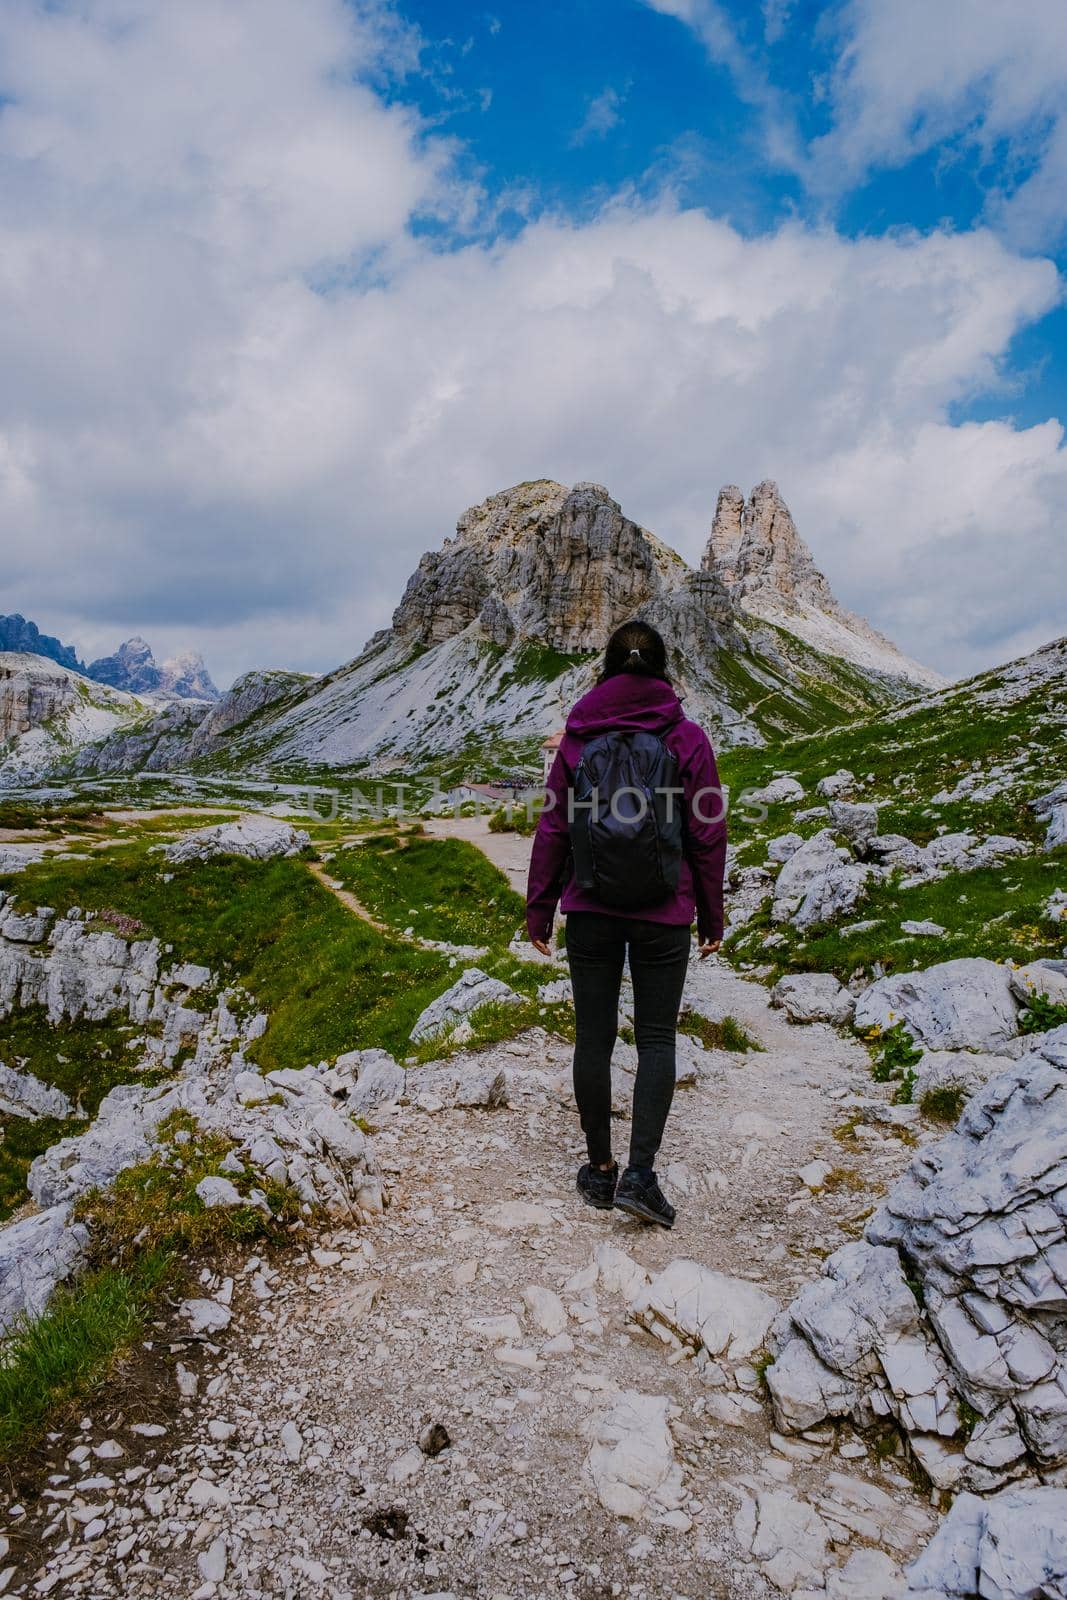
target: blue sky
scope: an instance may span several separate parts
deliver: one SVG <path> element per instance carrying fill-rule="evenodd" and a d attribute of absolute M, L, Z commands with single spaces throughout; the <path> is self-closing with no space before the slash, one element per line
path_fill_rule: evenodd
<path fill-rule="evenodd" d="M 1000 140 L 992 151 L 955 133 L 888 168 L 872 167 L 840 193 L 812 192 L 798 176 L 767 157 L 765 107 L 745 96 L 728 66 L 711 58 L 695 29 L 639 0 L 546 0 L 539 5 L 505 4 L 486 9 L 452 0 L 412 0 L 403 11 L 424 33 L 423 72 L 397 86 L 398 96 L 413 94 L 429 122 L 463 140 L 465 158 L 502 210 L 496 225 L 505 233 L 520 227 L 532 208 L 546 207 L 582 217 L 610 194 L 630 185 L 642 193 L 668 181 L 684 203 L 728 220 L 745 234 L 765 233 L 789 218 L 833 226 L 849 237 L 887 234 L 896 230 L 971 229 L 985 222 L 990 193 L 1003 183 L 1022 183 L 1040 157 L 1040 119 L 1027 149 Z M 746 53 L 805 142 L 828 134 L 834 125 L 824 85 L 833 72 L 838 34 L 834 7 L 806 0 L 781 7 L 780 31 L 767 38 L 768 7 L 733 2 L 720 7 Z M 1008 352 L 1005 386 L 954 408 L 956 419 L 1011 415 L 1024 425 L 1067 413 L 1067 307 L 1060 307 L 1021 331 Z M 1065 266 L 1067 234 L 1053 226 L 1040 242 L 1041 252 Z"/>
<path fill-rule="evenodd" d="M 253 664 L 325 670 L 352 656 L 388 616 L 420 554 L 449 535 L 461 510 L 512 482 L 539 475 L 606 482 L 627 512 L 698 561 L 721 483 L 775 477 L 836 593 L 917 656 L 954 675 L 1016 655 L 1066 630 L 1067 414 L 1067 37 L 1062 0 L 764 0 L 576 0 L 482 6 L 435 0 L 7 0 L 0 15 L 0 522 L 14 532 L 5 601 L 95 657 L 136 631 L 166 651 L 199 647 L 221 682 Z"/>

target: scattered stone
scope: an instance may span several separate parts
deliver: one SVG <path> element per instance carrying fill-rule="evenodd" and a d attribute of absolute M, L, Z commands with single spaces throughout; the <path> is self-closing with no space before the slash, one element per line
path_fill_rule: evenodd
<path fill-rule="evenodd" d="M 850 852 L 837 844 L 832 829 L 823 829 L 812 836 L 785 862 L 775 883 L 772 919 L 777 922 L 789 921 L 796 927 L 802 929 L 833 920 L 850 911 L 865 895 L 871 867 L 854 861 Z"/>
<path fill-rule="evenodd" d="M 804 1585 L 821 1587 L 823 1575 L 829 1561 L 830 1529 L 813 1507 L 783 1491 L 757 1491 L 754 1499 L 746 1499 L 734 1518 L 734 1533 L 742 1547 L 748 1550 L 761 1571 L 776 1588 L 789 1595 Z"/>
<path fill-rule="evenodd" d="M 946 929 L 935 922 L 927 920 L 903 920 L 901 924 L 901 932 L 907 935 L 917 937 L 943 937 L 946 933 Z"/>
<path fill-rule="evenodd" d="M 689 1259 L 677 1258 L 650 1281 L 631 1303 L 631 1313 L 647 1327 L 654 1328 L 657 1323 L 693 1346 L 705 1349 L 711 1357 L 738 1361 L 760 1349 L 778 1306 L 764 1290 L 745 1280 L 726 1276 Z"/>
<path fill-rule="evenodd" d="M 799 1023 L 826 1022 L 841 1024 L 851 1020 L 855 1006 L 855 999 L 832 973 L 805 973 L 801 974 L 788 974 L 779 979 L 771 990 L 771 1003 L 785 1010 L 790 1020 Z"/>
<path fill-rule="evenodd" d="M 814 1191 L 822 1190 L 833 1169 L 830 1164 L 816 1158 L 798 1170 L 798 1177 L 805 1186 Z"/>
<path fill-rule="evenodd" d="M 805 791 L 799 781 L 789 776 L 782 776 L 774 779 L 764 786 L 746 793 L 740 803 L 753 807 L 757 807 L 785 803 L 796 803 L 803 799 Z"/>
<path fill-rule="evenodd" d="M 410 1038 L 414 1043 L 446 1034 L 460 1042 L 471 1036 L 470 1017 L 480 1008 L 489 1004 L 522 1004 L 522 997 L 501 980 L 489 976 L 477 968 L 468 968 L 454 984 L 423 1010 L 411 1031 Z"/>
<path fill-rule="evenodd" d="M 563 1332 L 567 1325 L 567 1314 L 559 1297 L 551 1290 L 535 1284 L 529 1284 L 522 1291 L 522 1298 L 531 1318 L 540 1330 L 551 1338 Z"/>
<path fill-rule="evenodd" d="M 595 1419 L 592 1429 L 592 1444 L 584 1462 L 603 1507 L 617 1516 L 637 1520 L 651 1513 L 679 1510 L 684 1494 L 681 1468 L 676 1461 L 669 1423 L 673 1408 L 667 1397 L 626 1390 L 619 1393 L 608 1408 Z"/>
<path fill-rule="evenodd" d="M 228 1327 L 231 1320 L 231 1313 L 228 1308 L 215 1300 L 203 1298 L 195 1298 L 182 1301 L 178 1311 L 189 1323 L 193 1334 L 210 1334 L 223 1331 Z"/>
<path fill-rule="evenodd" d="M 855 775 L 849 770 L 845 768 L 840 768 L 834 773 L 824 777 L 816 783 L 815 792 L 824 798 L 830 799 L 852 792 L 856 785 Z"/>
<path fill-rule="evenodd" d="M 452 1441 L 446 1427 L 441 1422 L 433 1422 L 424 1429 L 418 1438 L 418 1447 L 427 1457 L 435 1458 L 451 1446 Z"/>

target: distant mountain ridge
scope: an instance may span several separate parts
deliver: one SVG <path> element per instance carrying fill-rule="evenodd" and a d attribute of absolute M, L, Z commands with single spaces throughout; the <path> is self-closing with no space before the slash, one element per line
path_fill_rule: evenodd
<path fill-rule="evenodd" d="M 42 633 L 37 624 L 17 613 L 0 616 L 0 651 L 41 656 L 51 660 L 71 670 L 84 673 L 86 669 L 79 660 L 75 648 L 64 644 L 56 637 Z"/>
<path fill-rule="evenodd" d="M 214 684 L 200 655 L 191 651 L 183 652 L 157 665 L 149 643 L 139 636 L 135 636 L 123 643 L 113 655 L 95 660 L 84 671 L 96 681 L 137 694 L 163 694 L 185 699 L 217 701 L 221 693 Z"/>
<path fill-rule="evenodd" d="M 221 697 L 200 654 L 192 651 L 180 652 L 158 665 L 149 644 L 140 636 L 134 636 L 123 643 L 112 655 L 99 658 L 87 665 L 79 659 L 75 647 L 64 644 L 56 637 L 42 633 L 37 624 L 17 613 L 0 617 L 0 651 L 40 656 L 100 683 L 135 694 L 157 694 L 184 699 L 216 701 Z"/>

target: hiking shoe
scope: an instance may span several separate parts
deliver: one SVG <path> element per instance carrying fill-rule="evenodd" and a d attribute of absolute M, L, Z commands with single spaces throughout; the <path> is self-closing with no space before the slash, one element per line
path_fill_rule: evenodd
<path fill-rule="evenodd" d="M 583 1200 L 594 1208 L 609 1210 L 613 1208 L 619 1173 L 618 1164 L 614 1162 L 610 1170 L 603 1171 L 588 1162 L 580 1167 L 577 1177 L 576 1187 Z"/>
<path fill-rule="evenodd" d="M 676 1214 L 675 1209 L 666 1199 L 659 1187 L 655 1172 L 645 1173 L 633 1168 L 627 1168 L 619 1180 L 615 1192 L 614 1207 L 641 1220 L 669 1229 L 673 1226 Z"/>

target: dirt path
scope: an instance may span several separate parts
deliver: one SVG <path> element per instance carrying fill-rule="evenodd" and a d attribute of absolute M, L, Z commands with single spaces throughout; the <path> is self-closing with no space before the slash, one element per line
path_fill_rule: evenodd
<path fill-rule="evenodd" d="M 669 1235 L 583 1206 L 572 1189 L 582 1141 L 568 1086 L 569 1049 L 536 1030 L 488 1052 L 509 1083 L 505 1108 L 381 1108 L 374 1140 L 390 1192 L 386 1215 L 368 1228 L 318 1237 L 265 1282 L 254 1260 L 235 1279 L 231 1330 L 201 1347 L 200 1376 L 176 1423 L 161 1398 L 158 1436 L 135 1435 L 126 1420 L 102 1416 L 63 1444 L 46 1502 L 48 1563 L 7 1593 L 245 1600 L 306 1596 L 538 1600 L 552 1595 L 640 1600 L 824 1595 L 823 1576 L 855 1556 L 867 1566 L 833 1596 L 891 1596 L 897 1568 L 924 1540 L 930 1513 L 892 1462 L 877 1461 L 847 1429 L 786 1441 L 773 1434 L 757 1371 L 746 1359 L 704 1367 L 634 1322 L 619 1282 L 625 1260 L 597 1253 L 614 1246 L 651 1275 L 681 1257 L 729 1275 L 716 1294 L 727 1312 L 757 1286 L 783 1306 L 831 1250 L 855 1235 L 863 1217 L 908 1158 L 859 1044 L 823 1026 L 795 1028 L 769 1006 L 766 991 L 714 961 L 691 966 L 686 1000 L 706 1015 L 738 1017 L 765 1047 L 748 1055 L 702 1052 L 696 1081 L 678 1088 L 659 1171 L 680 1212 Z M 603 1469 L 628 1421 L 643 1416 L 628 1465 L 630 1510 L 662 1479 L 638 1519 L 621 1515 Z M 812 1193 L 796 1175 L 814 1156 L 845 1170 L 833 1192 Z M 417 1443 L 438 1422 L 451 1444 L 432 1458 Z M 618 1122 L 618 1153 L 625 1156 L 626 1121 Z M 844 1145 L 833 1130 L 857 1122 Z"/>
<path fill-rule="evenodd" d="M 320 884 L 331 892 L 345 907 L 380 931 L 394 938 L 396 933 L 385 924 L 375 918 L 356 896 L 331 876 L 326 866 L 317 861 L 307 861 L 307 867 L 311 874 Z"/>

